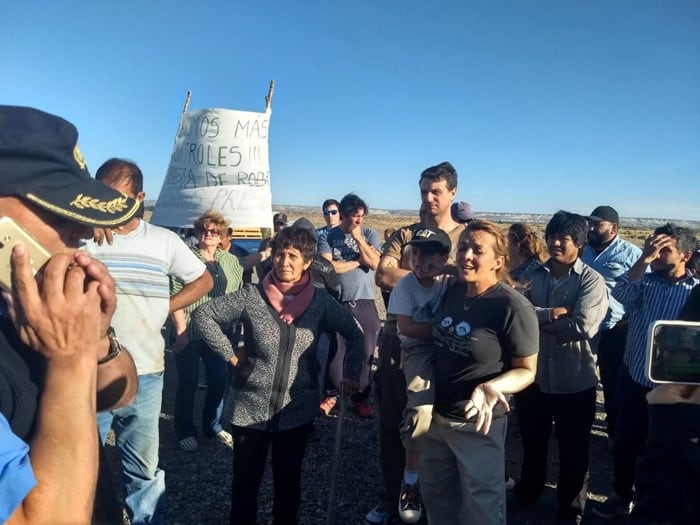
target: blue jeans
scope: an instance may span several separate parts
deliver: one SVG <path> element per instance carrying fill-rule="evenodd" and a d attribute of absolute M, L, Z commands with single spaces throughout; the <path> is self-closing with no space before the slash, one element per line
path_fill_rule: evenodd
<path fill-rule="evenodd" d="M 159 420 L 161 407 L 164 373 L 160 372 L 138 376 L 139 383 L 135 399 L 130 405 L 113 410 L 98 413 L 98 426 L 103 443 L 110 428 L 114 429 L 117 447 L 119 448 L 123 474 L 125 478 L 126 494 L 125 502 L 132 525 L 141 524 L 162 524 L 162 512 L 165 496 L 165 472 L 158 467 L 159 433 Z"/>
<path fill-rule="evenodd" d="M 199 378 L 199 360 L 201 356 L 205 368 L 207 386 L 202 415 L 202 429 L 205 435 L 212 437 L 223 429 L 221 422 L 224 403 L 224 396 L 228 380 L 228 370 L 229 364 L 218 355 L 211 351 L 203 340 L 192 341 L 180 352 L 175 355 L 178 376 L 175 403 L 174 416 L 176 436 L 178 440 L 188 437 L 196 437 L 196 429 L 193 422 L 194 400 Z"/>

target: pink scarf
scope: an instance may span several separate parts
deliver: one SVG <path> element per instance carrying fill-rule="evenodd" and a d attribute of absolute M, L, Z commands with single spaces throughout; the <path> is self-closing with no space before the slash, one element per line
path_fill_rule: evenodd
<path fill-rule="evenodd" d="M 263 278 L 263 289 L 268 300 L 273 308 L 279 315 L 283 322 L 290 324 L 296 319 L 302 315 L 311 303 L 314 293 L 314 285 L 312 280 L 308 271 L 304 272 L 299 282 L 295 283 L 288 283 L 279 281 L 272 270 Z"/>

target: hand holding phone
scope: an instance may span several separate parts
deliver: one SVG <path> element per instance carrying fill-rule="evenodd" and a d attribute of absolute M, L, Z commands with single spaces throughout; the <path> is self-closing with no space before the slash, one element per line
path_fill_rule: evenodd
<path fill-rule="evenodd" d="M 650 328 L 648 340 L 647 363 L 647 376 L 652 382 L 691 385 L 700 385 L 700 322 L 674 321 L 655 321 Z"/>
<path fill-rule="evenodd" d="M 11 265 L 11 258 L 13 247 L 20 243 L 25 245 L 30 257 L 30 262 L 35 275 L 47 261 L 52 256 L 42 245 L 23 228 L 12 219 L 8 217 L 2 217 L 0 220 L 0 287 L 8 292 L 12 292 Z"/>

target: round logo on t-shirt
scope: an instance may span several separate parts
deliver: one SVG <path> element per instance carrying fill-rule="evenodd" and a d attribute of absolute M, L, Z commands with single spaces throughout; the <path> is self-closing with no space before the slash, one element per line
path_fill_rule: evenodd
<path fill-rule="evenodd" d="M 469 323 L 465 321 L 463 321 L 456 325 L 456 334 L 461 337 L 463 337 L 467 335 L 471 332 L 471 327 Z"/>

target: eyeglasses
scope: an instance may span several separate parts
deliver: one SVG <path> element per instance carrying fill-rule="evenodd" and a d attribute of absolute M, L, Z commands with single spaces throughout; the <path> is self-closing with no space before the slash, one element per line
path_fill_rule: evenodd
<path fill-rule="evenodd" d="M 208 234 L 212 236 L 220 236 L 220 231 L 217 229 L 203 229 L 201 233 L 202 235 L 206 235 Z"/>
<path fill-rule="evenodd" d="M 324 216 L 333 215 L 333 216 L 338 214 L 338 210 L 336 209 L 332 210 L 323 210 L 323 214 Z"/>

